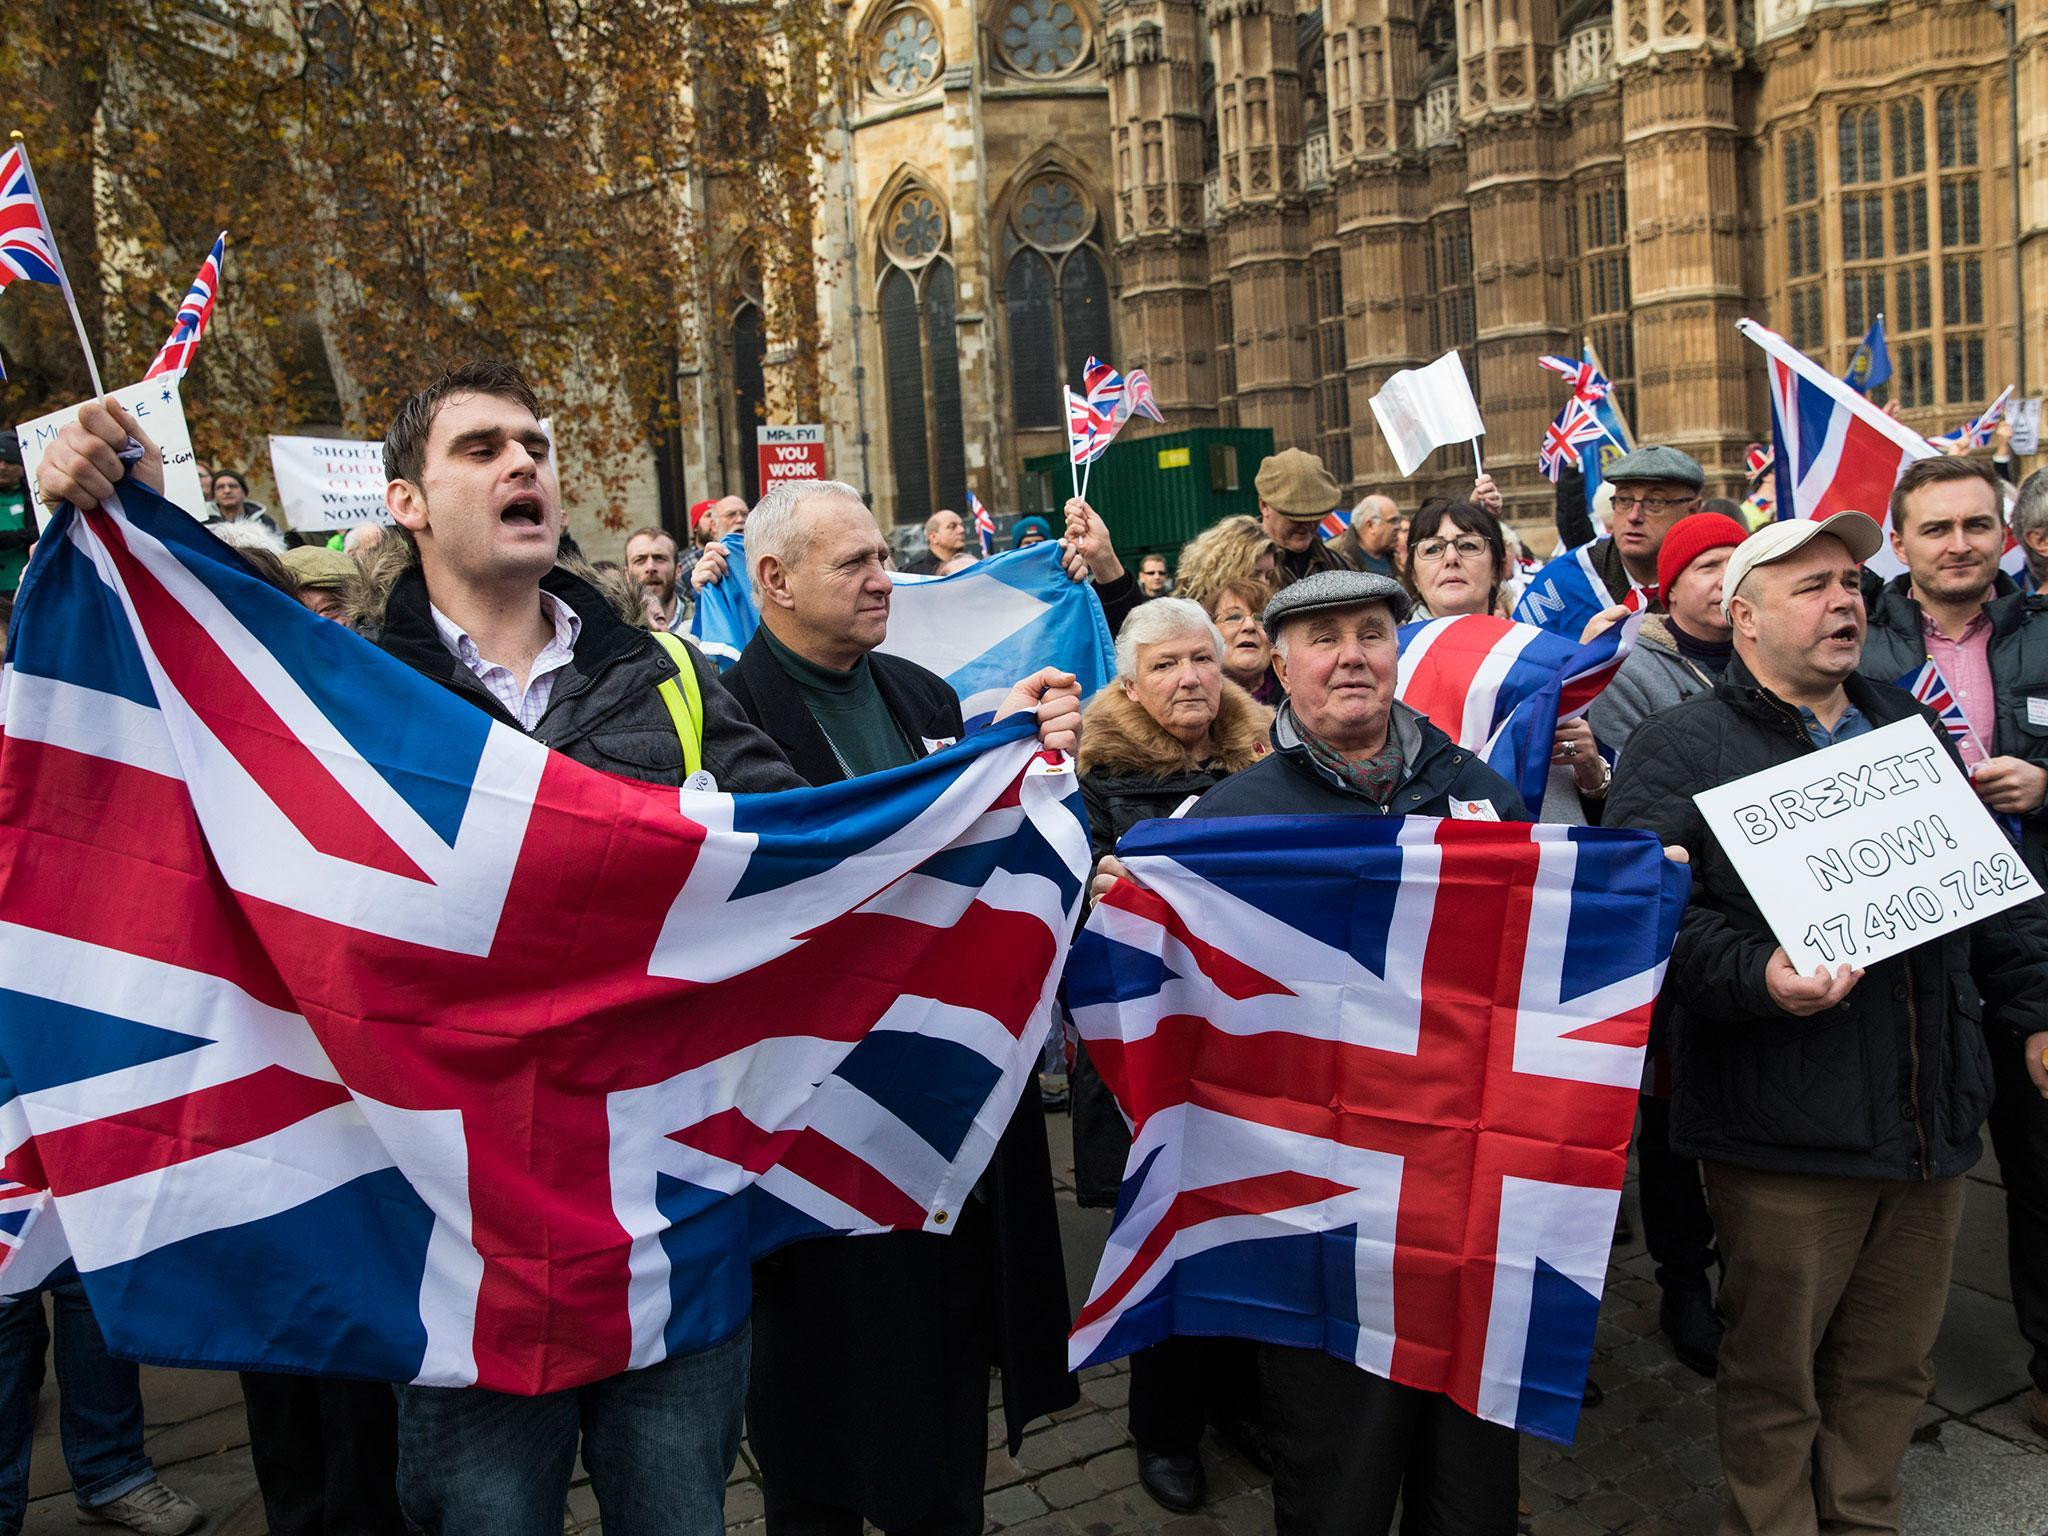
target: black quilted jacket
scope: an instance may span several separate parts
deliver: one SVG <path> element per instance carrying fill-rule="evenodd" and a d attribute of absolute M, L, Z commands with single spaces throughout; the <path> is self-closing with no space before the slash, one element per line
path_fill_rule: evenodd
<path fill-rule="evenodd" d="M 1675 1089 L 1671 1140 L 1686 1155 L 1762 1170 L 1887 1179 L 1950 1177 L 1974 1165 L 1991 1089 L 1990 1049 L 2018 1051 L 2020 1041 L 2003 1032 L 1988 1041 L 1983 1025 L 1984 993 L 2001 1003 L 2006 1024 L 2021 1035 L 2048 1028 L 2048 923 L 2033 903 L 1876 963 L 1836 1008 L 1802 1019 L 1777 1008 L 1764 985 L 1765 964 L 1777 942 L 1691 799 L 1692 795 L 1814 750 L 1794 710 L 1756 683 L 1738 657 L 1720 687 L 1645 721 L 1623 752 L 1608 801 L 1607 824 L 1646 828 L 1689 850 L 1695 882 L 1664 986 L 1674 1006 Z M 1899 689 L 1854 676 L 1846 683 L 1851 702 L 1878 727 L 1928 710 Z"/>

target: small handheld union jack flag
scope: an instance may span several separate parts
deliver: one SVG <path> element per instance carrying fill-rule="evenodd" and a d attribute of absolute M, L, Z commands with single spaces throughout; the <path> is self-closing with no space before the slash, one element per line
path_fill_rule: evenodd
<path fill-rule="evenodd" d="M 1069 389 L 1065 391 L 1071 462 L 1077 466 L 1090 464 L 1101 456 L 1115 436 L 1119 422 L 1087 399 Z"/>
<path fill-rule="evenodd" d="M 1580 445 L 1600 439 L 1606 433 L 1590 402 L 1576 395 L 1546 429 L 1544 443 L 1539 455 L 1539 468 L 1552 483 L 1557 483 L 1565 466 L 1578 463 Z"/>
<path fill-rule="evenodd" d="M 226 232 L 221 231 L 177 311 L 172 331 L 143 376 L 147 379 L 166 374 L 182 375 L 190 366 L 193 354 L 210 321 L 221 282 Z"/>
<path fill-rule="evenodd" d="M 1559 374 L 1572 382 L 1574 401 L 1596 402 L 1606 397 L 1611 386 L 1590 359 L 1577 359 L 1556 355 L 1539 355 L 1538 361 L 1541 366 Z"/>
<path fill-rule="evenodd" d="M 1163 424 L 1164 418 L 1155 402 L 1148 374 L 1144 369 L 1132 369 L 1126 379 L 1125 416 L 1142 416 L 1150 420 Z"/>
<path fill-rule="evenodd" d="M 1958 446 L 1968 449 L 1980 448 L 1990 444 L 1998 422 L 2003 416 L 2006 404 L 2013 392 L 2013 386 L 2008 386 L 1978 416 L 1951 432 L 1932 439 L 1937 445 Z"/>
<path fill-rule="evenodd" d="M 17 279 L 57 286 L 62 283 L 54 241 L 34 191 L 24 147 L 17 142 L 0 154 L 0 290 Z"/>
<path fill-rule="evenodd" d="M 1897 678 L 1895 685 L 1907 691 L 1933 711 L 1959 750 L 1974 744 L 1979 755 L 1984 755 L 1969 721 L 1935 661 L 1931 657 L 1920 667 Z"/>
<path fill-rule="evenodd" d="M 991 553 L 996 530 L 992 516 L 971 488 L 968 492 L 968 500 L 973 523 L 979 540 L 981 554 L 985 557 Z"/>
<path fill-rule="evenodd" d="M 1084 389 L 1087 402 L 1111 420 L 1120 420 L 1125 413 L 1125 379 L 1115 368 L 1091 355 L 1084 366 Z"/>

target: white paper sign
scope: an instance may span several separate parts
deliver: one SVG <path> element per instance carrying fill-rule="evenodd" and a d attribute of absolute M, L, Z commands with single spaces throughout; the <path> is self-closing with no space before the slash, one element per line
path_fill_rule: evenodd
<path fill-rule="evenodd" d="M 272 436 L 269 440 L 273 473 L 285 522 L 293 530 L 330 530 L 351 528 L 363 523 L 391 521 L 385 503 L 386 480 L 381 441 Z"/>
<path fill-rule="evenodd" d="M 1454 349 L 1422 369 L 1402 370 L 1390 376 L 1370 405 L 1404 477 L 1410 476 L 1434 448 L 1469 441 L 1484 434 L 1485 429 L 1459 354 Z"/>
<path fill-rule="evenodd" d="M 2040 437 L 2041 397 L 2026 397 L 2012 400 L 2008 403 L 2007 413 L 2011 428 L 2010 448 L 2015 455 L 2030 456 L 2039 451 Z"/>
<path fill-rule="evenodd" d="M 199 518 L 203 516 L 207 497 L 199 482 L 194 452 L 175 378 L 163 377 L 130 385 L 112 392 L 164 454 L 166 498 Z M 42 505 L 37 485 L 37 472 L 44 452 L 63 427 L 77 418 L 82 402 L 17 426 L 25 474 L 35 504 L 38 530 L 46 526 L 52 513 Z"/>
<path fill-rule="evenodd" d="M 1819 966 L 1868 965 L 2042 894 L 2039 886 L 1925 720 L 1915 716 L 1697 795 L 1693 799 L 1795 967 L 1809 976 Z"/>

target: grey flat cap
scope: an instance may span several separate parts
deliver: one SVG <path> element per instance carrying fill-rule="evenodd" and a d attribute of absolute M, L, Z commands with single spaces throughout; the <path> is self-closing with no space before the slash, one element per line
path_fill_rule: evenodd
<path fill-rule="evenodd" d="M 1288 585 L 1270 600 L 1263 614 L 1263 624 L 1270 635 L 1285 621 L 1318 611 L 1349 608 L 1379 602 L 1387 603 L 1397 623 L 1407 619 L 1413 604 L 1406 590 L 1396 580 L 1381 574 L 1348 570 L 1317 571 Z"/>
<path fill-rule="evenodd" d="M 1604 478 L 1611 482 L 1634 480 L 1661 480 L 1684 484 L 1697 491 L 1704 487 L 1704 474 L 1701 465 L 1690 455 L 1673 447 L 1652 444 L 1642 446 L 1609 462 L 1603 469 Z"/>

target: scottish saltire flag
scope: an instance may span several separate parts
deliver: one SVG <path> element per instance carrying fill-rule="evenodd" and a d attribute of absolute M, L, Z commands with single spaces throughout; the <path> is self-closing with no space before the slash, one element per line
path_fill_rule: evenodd
<path fill-rule="evenodd" d="M 1889 531 L 1889 496 L 1906 464 L 1939 452 L 1929 442 L 1870 403 L 1777 334 L 1751 320 L 1737 321 L 1738 330 L 1765 352 L 1773 419 L 1776 516 L 1822 517 L 1844 510 L 1865 511 Z M 1895 575 L 1904 568 L 1887 543 L 1867 564 L 1882 575 Z"/>
<path fill-rule="evenodd" d="M 895 573 L 888 635 L 880 650 L 914 661 L 946 679 L 959 695 L 969 730 L 987 725 L 1012 686 L 1045 666 L 1058 666 L 1079 678 L 1085 700 L 1115 676 L 1114 648 L 1100 604 L 1090 585 L 1067 577 L 1056 540 L 1027 549 L 1002 552 L 944 578 Z M 693 627 L 705 652 L 717 658 L 722 671 L 736 661 L 759 623 L 745 566 L 736 551 L 723 580 L 700 589 Z M 741 535 L 726 535 L 727 547 L 737 549 Z"/>
<path fill-rule="evenodd" d="M 1177 1334 L 1235 1336 L 1324 1351 L 1400 1383 L 1443 1393 L 1481 1417 L 1567 1443 L 1579 1417 L 1652 1012 L 1689 881 L 1644 832 L 1419 818 L 1259 818 L 1141 823 L 1118 849 L 1138 884 L 1119 882 L 1096 907 L 1068 962 L 1066 998 L 1092 1060 L 1133 1126 L 1133 1142 L 1107 1248 L 1069 1349 L 1077 1367 L 1113 1359 Z"/>
<path fill-rule="evenodd" d="M 1951 432 L 1930 439 L 1934 444 L 1972 449 L 1990 445 L 1997 425 L 2013 392 L 2013 386 L 2007 386 L 1979 415 Z"/>
<path fill-rule="evenodd" d="M 981 554 L 985 559 L 991 552 L 996 531 L 993 518 L 976 494 L 971 489 L 967 492 L 972 522 L 977 534 Z"/>
<path fill-rule="evenodd" d="M 183 374 L 190 366 L 192 357 L 210 321 L 218 294 L 223 266 L 226 231 L 221 231 L 178 310 L 171 333 L 145 373 L 144 378 L 153 378 L 165 373 Z"/>
<path fill-rule="evenodd" d="M 1539 356 L 1538 361 L 1541 366 L 1563 377 L 1571 384 L 1575 400 L 1593 402 L 1605 398 L 1611 386 L 1590 357 L 1574 358 L 1547 354 Z"/>
<path fill-rule="evenodd" d="M 1064 392 L 1068 416 L 1069 454 L 1071 463 L 1076 466 L 1090 464 L 1100 457 L 1113 440 L 1121 425 L 1121 418 L 1105 413 L 1084 397 L 1067 388 Z"/>
<path fill-rule="evenodd" d="M 725 578 L 698 588 L 689 630 L 702 651 L 714 660 L 721 672 L 735 664 L 761 622 L 751 588 L 751 575 L 745 564 L 743 531 L 723 535 L 719 541 L 727 552 L 728 562 Z"/>
<path fill-rule="evenodd" d="M 132 1358 L 536 1392 L 569 1387 L 725 1338 L 747 1315 L 751 1256 L 816 1232 L 949 1229 L 1032 1075 L 1089 859 L 1072 771 L 1041 756 L 1024 720 L 891 773 L 768 797 L 679 791 L 593 771 L 543 747 L 269 586 L 188 516 L 152 493 L 127 487 L 104 512 L 60 511 L 23 583 L 6 668 L 0 782 L 0 1072 L 13 1093 L 0 1120 L 7 1178 L 45 1190 L 112 1349 Z"/>
<path fill-rule="evenodd" d="M 1126 376 L 1124 410 L 1125 416 L 1141 416 L 1163 425 L 1165 419 L 1156 403 L 1147 371 L 1141 368 L 1135 368 Z"/>
<path fill-rule="evenodd" d="M 1888 381 L 1892 371 L 1892 364 L 1886 337 L 1883 314 L 1879 314 L 1874 319 L 1853 354 L 1843 382 L 1860 396 Z"/>
<path fill-rule="evenodd" d="M 1005 552 L 944 577 L 896 576 L 888 632 L 880 650 L 916 662 L 945 679 L 959 696 L 966 727 L 971 733 L 987 725 L 1016 682 L 1049 665 L 1076 675 L 1085 701 L 1110 683 L 1115 674 L 1114 648 L 1100 604 L 1090 584 L 1067 577 L 1056 540 L 1027 548 Z"/>
<path fill-rule="evenodd" d="M 24 146 L 15 142 L 0 153 L 0 290 L 16 279 L 61 286 L 63 282 L 54 240 L 35 192 Z"/>
<path fill-rule="evenodd" d="M 1920 667 L 1910 671 L 1895 680 L 1895 686 L 1904 689 L 1936 714 L 1943 728 L 1960 750 L 1966 743 L 1974 744 L 1979 756 L 1989 756 L 1976 740 L 1974 730 L 1934 659 L 1930 658 Z"/>
<path fill-rule="evenodd" d="M 1557 724 L 1581 715 L 1618 671 L 1633 645 L 1641 618 L 1625 619 L 1584 644 L 1551 631 L 1481 613 L 1409 623 L 1399 630 L 1400 657 L 1395 695 L 1514 784 L 1533 813 L 1542 806 Z"/>
<path fill-rule="evenodd" d="M 1560 555 L 1543 566 L 1529 580 L 1514 611 L 1515 620 L 1547 629 L 1575 641 L 1590 619 L 1616 603 L 1641 607 L 1647 599 L 1635 596 L 1642 589 L 1632 586 L 1630 594 L 1611 594 L 1592 557 L 1593 545 L 1584 545 Z"/>

